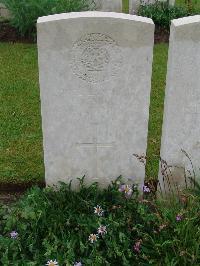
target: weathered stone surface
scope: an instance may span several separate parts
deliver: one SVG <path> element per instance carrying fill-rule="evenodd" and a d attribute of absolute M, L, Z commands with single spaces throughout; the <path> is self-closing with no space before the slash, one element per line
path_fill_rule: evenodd
<path fill-rule="evenodd" d="M 4 4 L 0 3 L 0 17 L 9 18 L 11 17 L 9 10 L 6 8 Z"/>
<path fill-rule="evenodd" d="M 175 5 L 175 0 L 169 0 L 169 4 L 173 6 Z M 168 0 L 165 0 L 166 1 Z M 162 0 L 162 1 L 163 1 L 163 0 Z"/>
<path fill-rule="evenodd" d="M 129 14 L 136 14 L 139 8 L 141 3 L 140 0 L 129 0 Z"/>
<path fill-rule="evenodd" d="M 43 132 L 44 140 L 44 149 L 46 176 L 46 181 L 49 186 L 61 180 L 67 182 L 71 179 L 85 175 L 88 182 L 98 181 L 102 186 L 106 186 L 112 180 L 121 175 L 127 178 L 134 178 L 134 181 L 143 182 L 145 174 L 144 166 L 138 162 L 132 154 L 145 154 L 146 150 L 151 79 L 154 32 L 154 25 L 151 19 L 116 13 L 93 11 L 95 12 L 87 12 L 63 14 L 39 18 L 37 26 L 38 30 L 38 43 L 40 78 Z"/>
<path fill-rule="evenodd" d="M 105 11 L 114 12 L 122 12 L 122 0 L 95 0 L 96 8 L 96 10 L 101 11 L 107 12 Z"/>
<path fill-rule="evenodd" d="M 196 16 L 173 20 L 171 26 L 169 51 L 168 68 L 166 91 L 162 137 L 161 156 L 171 166 L 171 170 L 173 174 L 174 181 L 182 184 L 185 182 L 183 177 L 184 173 L 184 167 L 188 170 L 192 171 L 190 162 L 186 155 L 181 150 L 185 150 L 190 156 L 196 171 L 200 166 L 199 158 L 200 156 L 200 66 L 200 15 Z"/>

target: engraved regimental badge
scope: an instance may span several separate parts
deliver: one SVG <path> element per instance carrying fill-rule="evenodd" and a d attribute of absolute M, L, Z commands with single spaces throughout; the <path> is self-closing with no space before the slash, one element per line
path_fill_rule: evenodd
<path fill-rule="evenodd" d="M 107 81 L 118 75 L 120 71 L 120 66 L 122 62 L 122 58 L 121 51 L 115 40 L 108 36 L 104 34 L 98 33 L 92 33 L 86 35 L 76 42 L 74 43 L 73 48 L 71 54 L 71 61 L 73 72 L 74 74 L 83 80 L 93 83 Z"/>

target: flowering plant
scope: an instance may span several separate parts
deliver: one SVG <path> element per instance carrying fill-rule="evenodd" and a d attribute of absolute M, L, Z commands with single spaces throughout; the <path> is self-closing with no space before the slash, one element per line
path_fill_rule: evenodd
<path fill-rule="evenodd" d="M 138 265 L 142 264 L 165 265 L 167 261 L 175 261 L 177 265 L 200 265 L 200 252 L 197 246 L 200 239 L 199 223 L 200 217 L 199 198 L 187 196 L 187 205 L 175 200 L 173 208 L 160 201 L 147 198 L 142 199 L 134 185 L 128 185 L 122 180 L 117 179 L 107 189 L 101 190 L 96 183 L 88 187 L 84 186 L 84 180 L 80 180 L 80 191 L 72 191 L 71 185 L 61 184 L 60 188 L 56 190 L 52 188 L 41 189 L 36 187 L 32 189 L 14 206 L 9 208 L 0 208 L 1 219 L 0 224 L 0 265 L 45 265 L 49 266 L 68 265 L 74 265 L 78 266 L 85 265 Z M 148 195 L 149 186 L 143 188 Z"/>

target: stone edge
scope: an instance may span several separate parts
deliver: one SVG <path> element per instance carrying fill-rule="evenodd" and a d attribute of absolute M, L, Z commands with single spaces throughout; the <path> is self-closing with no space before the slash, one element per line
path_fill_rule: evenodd
<path fill-rule="evenodd" d="M 78 12 L 64 13 L 46 16 L 40 17 L 38 18 L 37 23 L 38 24 L 55 21 L 59 20 L 63 20 L 79 18 L 112 18 L 128 20 L 145 23 L 154 25 L 152 19 L 144 17 L 133 15 L 126 14 L 122 13 L 109 12 L 93 11 L 88 11 L 86 12 Z"/>
<path fill-rule="evenodd" d="M 190 16 L 177 19 L 172 20 L 172 24 L 176 27 L 184 26 L 190 24 L 196 23 L 200 23 L 200 15 L 196 15 L 194 16 Z"/>

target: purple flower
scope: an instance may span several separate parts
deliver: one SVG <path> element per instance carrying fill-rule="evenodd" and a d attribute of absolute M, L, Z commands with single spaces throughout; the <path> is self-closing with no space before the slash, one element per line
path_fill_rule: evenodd
<path fill-rule="evenodd" d="M 10 234 L 10 236 L 12 239 L 16 239 L 18 237 L 18 233 L 16 231 L 12 231 Z"/>
<path fill-rule="evenodd" d="M 151 191 L 149 187 L 145 185 L 143 187 L 143 192 L 146 193 L 150 193 Z"/>
<path fill-rule="evenodd" d="M 176 221 L 181 221 L 183 218 L 183 216 L 179 214 L 176 216 Z"/>
<path fill-rule="evenodd" d="M 133 247 L 134 251 L 138 253 L 140 252 L 141 244 L 141 240 L 140 240 L 136 242 Z"/>
<path fill-rule="evenodd" d="M 107 231 L 106 226 L 102 226 L 102 224 L 98 229 L 98 231 L 97 229 L 98 234 L 103 235 L 107 233 Z"/>
<path fill-rule="evenodd" d="M 124 192 L 126 187 L 125 183 L 124 185 L 123 183 L 121 186 L 120 184 L 119 190 L 120 192 Z"/>

